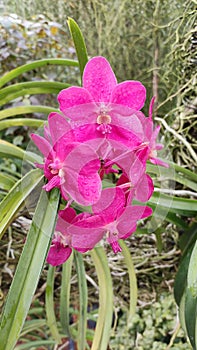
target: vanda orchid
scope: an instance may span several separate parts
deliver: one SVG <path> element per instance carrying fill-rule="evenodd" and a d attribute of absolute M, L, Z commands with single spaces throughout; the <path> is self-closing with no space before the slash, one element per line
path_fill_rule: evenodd
<path fill-rule="evenodd" d="M 136 229 L 137 221 L 146 218 L 152 214 L 152 209 L 145 205 L 133 205 L 133 199 L 146 203 L 151 196 L 154 189 L 152 179 L 146 173 L 146 166 L 148 159 L 155 164 L 167 165 L 157 158 L 156 151 L 163 147 L 155 142 L 160 127 L 153 128 L 152 111 L 154 101 L 152 99 L 148 118 L 140 110 L 144 105 L 146 97 L 146 89 L 140 82 L 132 80 L 118 83 L 109 63 L 105 58 L 100 56 L 90 59 L 85 68 L 83 76 L 83 87 L 72 86 L 61 91 L 58 96 L 60 113 L 50 113 L 48 120 L 48 125 L 44 131 L 44 137 L 33 134 L 32 139 L 44 156 L 44 165 L 38 164 L 37 166 L 43 168 L 45 176 L 48 181 L 44 187 L 47 192 L 56 186 L 60 189 L 63 200 L 67 202 L 65 209 L 59 212 L 56 228 L 47 260 L 50 264 L 54 266 L 64 263 L 69 257 L 73 248 L 82 253 L 94 248 L 97 243 L 104 239 L 109 243 L 115 253 L 122 251 L 118 241 L 129 237 Z M 80 208 L 80 213 L 75 211 Z"/>

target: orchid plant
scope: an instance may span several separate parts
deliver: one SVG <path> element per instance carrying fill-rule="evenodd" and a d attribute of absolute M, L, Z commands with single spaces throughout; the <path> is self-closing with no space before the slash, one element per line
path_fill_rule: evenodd
<path fill-rule="evenodd" d="M 46 294 L 46 310 L 48 325 L 55 342 L 61 344 L 62 337 L 76 337 L 79 350 L 87 349 L 86 325 L 87 321 L 87 289 L 83 259 L 83 254 L 88 252 L 94 261 L 100 287 L 100 305 L 97 323 L 91 345 L 92 350 L 106 350 L 109 342 L 113 310 L 113 293 L 111 277 L 104 248 L 106 241 L 110 246 L 115 254 L 122 253 L 129 273 L 131 297 L 129 315 L 129 321 L 136 310 L 137 295 L 136 278 L 130 253 L 124 241 L 134 233 L 139 221 L 145 223 L 147 218 L 157 215 L 182 227 L 186 226 L 184 220 L 179 216 L 197 212 L 196 201 L 174 198 L 154 191 L 154 186 L 151 174 L 162 175 L 167 178 L 172 177 L 182 184 L 187 184 L 192 189 L 196 188 L 196 176 L 171 162 L 164 162 L 156 153 L 164 146 L 157 141 L 160 126 L 154 126 L 153 119 L 154 96 L 150 103 L 149 115 L 145 116 L 142 111 L 146 98 L 146 89 L 140 81 L 130 80 L 119 83 L 107 59 L 99 55 L 88 60 L 87 52 L 81 31 L 74 20 L 69 19 L 68 24 L 75 46 L 79 62 L 60 59 L 47 59 L 27 64 L 8 73 L 0 79 L 0 87 L 27 70 L 47 64 L 59 64 L 79 67 L 82 79 L 82 86 L 68 86 L 64 84 L 52 82 L 47 85 L 42 82 L 32 85 L 32 93 L 49 92 L 57 93 L 58 109 L 42 106 L 11 107 L 0 112 L 0 129 L 14 125 L 22 125 L 43 127 L 43 135 L 37 132 L 31 134 L 31 140 L 41 154 L 25 151 L 5 141 L 0 141 L 0 154 L 4 157 L 16 157 L 35 168 L 29 171 L 18 182 L 7 184 L 8 192 L 0 204 L 0 235 L 2 236 L 26 199 L 43 180 L 42 190 L 27 238 L 3 312 L 0 336 L 1 341 L 0 350 L 10 350 L 15 347 L 24 323 L 45 261 L 49 264 Z M 71 333 L 69 322 L 69 282 L 73 256 L 75 263 L 79 282 L 80 302 L 78 329 L 77 336 Z M 62 264 L 62 285 L 64 289 L 61 295 L 60 310 L 61 332 L 58 328 L 53 307 L 53 288 L 55 267 Z M 15 85 L 3 88 L 0 93 L 2 105 L 15 97 L 31 93 L 31 82 Z M 18 115 L 35 111 L 49 113 L 47 124 L 38 119 L 8 118 Z M 176 298 L 179 305 L 185 292 L 194 282 L 194 271 L 190 267 L 189 286 L 185 283 L 188 276 L 184 275 L 184 286 Z M 191 294 L 189 299 L 184 299 L 186 304 L 192 300 L 195 305 L 196 295 Z M 0 173 L 0 181 L 5 184 L 5 177 Z M 193 334 L 190 330 L 189 335 L 192 343 Z M 187 330 L 190 320 L 186 319 Z"/>

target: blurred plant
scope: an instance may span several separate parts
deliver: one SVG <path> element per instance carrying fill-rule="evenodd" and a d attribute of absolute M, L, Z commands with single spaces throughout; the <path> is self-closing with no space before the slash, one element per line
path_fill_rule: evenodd
<path fill-rule="evenodd" d="M 62 285 L 60 299 L 60 323 L 56 321 L 56 316 L 54 311 L 53 294 L 55 267 L 49 267 L 47 280 L 46 295 L 46 306 L 47 322 L 54 340 L 44 340 L 32 343 L 31 346 L 41 346 L 47 344 L 60 343 L 65 337 L 74 339 L 78 345 L 78 349 L 89 349 L 88 340 L 92 350 L 97 349 L 103 350 L 107 349 L 110 335 L 113 309 L 112 279 L 103 247 L 98 245 L 91 253 L 92 258 L 97 272 L 100 290 L 99 295 L 99 310 L 95 332 L 86 332 L 87 312 L 87 289 L 83 259 L 81 254 L 77 252 L 73 255 L 76 268 L 79 286 L 80 299 L 79 304 L 79 314 L 76 323 L 73 328 L 69 321 L 70 317 L 69 306 L 70 282 L 72 257 L 62 266 Z M 7 350 L 14 348 L 22 330 L 39 278 L 48 250 L 55 226 L 57 213 L 59 205 L 59 192 L 58 188 L 53 188 L 48 194 L 42 190 L 38 203 L 21 257 L 10 289 L 2 316 L 0 349 Z M 155 182 L 158 186 L 148 202 L 149 206 L 153 208 L 154 214 L 149 227 L 141 227 L 146 232 L 154 231 L 165 219 L 182 228 L 187 228 L 184 217 L 195 217 L 197 209 L 196 201 L 190 198 L 176 197 L 176 190 L 160 187 L 159 177 L 161 176 L 161 183 L 166 184 L 172 179 L 188 188 L 182 194 L 192 197 L 197 186 L 197 175 L 169 161 L 169 168 L 161 168 L 153 164 L 148 164 L 147 169 L 152 176 L 156 176 Z M 74 41 L 78 58 L 78 63 L 72 60 L 58 59 L 45 59 L 31 62 L 17 68 L 4 75 L 0 80 L 1 89 L 0 94 L 2 106 L 16 98 L 27 94 L 46 93 L 58 93 L 67 87 L 64 83 L 35 81 L 14 84 L 10 84 L 11 80 L 28 71 L 41 66 L 47 67 L 52 64 L 56 64 L 75 67 L 79 65 L 81 76 L 87 60 L 87 53 L 83 37 L 79 28 L 73 20 L 69 18 L 68 22 L 70 31 Z M 0 156 L 6 159 L 13 157 L 21 161 L 25 175 L 6 188 L 7 193 L 0 204 L 0 233 L 1 237 L 10 225 L 29 195 L 42 181 L 43 175 L 40 169 L 34 169 L 34 163 L 42 163 L 42 158 L 32 151 L 23 149 L 6 141 L 0 140 Z M 59 112 L 50 106 L 37 106 L 18 106 L 4 109 L 0 113 L 0 126 L 2 130 L 16 125 L 40 127 L 44 124 L 43 120 L 38 119 L 20 118 L 16 116 L 36 112 Z M 179 302 L 186 290 L 189 294 L 189 298 L 183 299 L 194 322 L 195 316 L 192 307 L 196 305 L 194 276 L 196 271 L 195 257 L 193 253 L 188 275 L 188 285 L 185 276 L 180 278 L 182 288 L 179 288 L 180 298 L 176 297 Z M 137 297 L 136 284 L 136 279 L 132 261 L 129 251 L 123 241 L 121 247 L 129 275 L 130 285 L 130 308 L 128 317 L 129 323 L 135 311 Z M 185 320 L 191 343 L 194 344 L 195 326 L 189 327 L 188 313 Z M 1 169 L 1 186 L 6 186 L 6 178 L 4 169 Z M 195 241 L 193 226 L 191 224 L 191 241 Z M 17 350 L 24 349 L 26 345 L 18 343 Z M 38 323 L 33 320 L 32 327 L 37 327 Z M 30 321 L 25 327 L 31 327 Z M 3 87 L 8 82 L 9 86 Z"/>

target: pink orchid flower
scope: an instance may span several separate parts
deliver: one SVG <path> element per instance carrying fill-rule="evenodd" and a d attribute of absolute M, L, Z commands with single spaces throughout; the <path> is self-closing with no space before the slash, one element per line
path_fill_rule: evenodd
<path fill-rule="evenodd" d="M 73 242 L 75 242 L 74 236 L 69 230 L 70 227 L 77 227 L 77 236 L 80 235 L 80 225 L 81 221 L 84 226 L 84 221 L 88 220 L 87 226 L 92 227 L 98 227 L 102 224 L 97 220 L 97 217 L 85 212 L 77 215 L 73 208 L 66 208 L 58 212 L 58 217 L 56 226 L 53 240 L 49 250 L 47 258 L 47 262 L 52 265 L 55 266 L 59 265 L 63 263 L 68 259 L 71 254 L 73 246 Z M 80 252 L 83 253 L 91 249 L 102 239 L 103 235 L 99 230 L 96 235 L 90 233 L 90 235 L 85 234 L 84 236 L 81 236 L 79 241 L 75 249 Z"/>
<path fill-rule="evenodd" d="M 154 96 L 150 103 L 149 112 L 149 116 L 147 119 L 143 114 L 139 114 L 138 117 L 140 120 L 143 127 L 144 140 L 141 146 L 146 145 L 149 147 L 149 153 L 148 158 L 150 162 L 156 165 L 160 165 L 166 167 L 170 166 L 168 164 L 157 157 L 157 151 L 161 150 L 164 146 L 161 144 L 156 142 L 160 129 L 160 126 L 156 126 L 154 129 L 154 125 L 152 117 L 153 112 L 153 108 L 155 100 Z"/>
<path fill-rule="evenodd" d="M 134 198 L 140 201 L 144 202 L 148 201 L 154 191 L 154 187 L 153 182 L 151 178 L 146 172 L 146 164 L 149 154 L 149 148 L 145 147 L 144 149 L 138 150 L 135 152 L 130 152 L 125 160 L 123 157 L 123 173 L 118 180 L 116 185 L 121 187 L 124 191 L 127 198 L 127 203 L 130 203 L 132 200 Z"/>
<path fill-rule="evenodd" d="M 77 215 L 73 208 L 66 208 L 63 210 L 59 211 L 54 237 L 47 257 L 47 262 L 54 266 L 64 263 L 69 257 L 73 249 L 83 253 L 94 248 L 97 243 L 106 235 L 108 243 L 112 246 L 114 253 L 121 251 L 121 248 L 118 242 L 119 239 L 126 239 L 136 230 L 137 222 L 138 220 L 146 218 L 152 214 L 152 209 L 146 206 L 125 206 L 125 196 L 123 190 L 119 188 L 110 188 L 102 191 L 100 200 L 92 207 L 93 214 L 85 212 Z"/>
<path fill-rule="evenodd" d="M 118 242 L 119 239 L 127 239 L 136 229 L 138 219 L 139 220 L 147 217 L 152 214 L 152 209 L 146 206 L 138 206 L 126 205 L 126 200 L 124 192 L 120 187 L 116 187 L 114 188 L 109 188 L 102 191 L 101 196 L 98 202 L 92 206 L 93 214 L 88 216 L 77 222 L 76 222 L 69 226 L 68 231 L 72 238 L 72 247 L 77 250 L 82 252 L 93 248 L 101 239 L 105 235 L 115 254 L 116 253 L 122 250 Z"/>
<path fill-rule="evenodd" d="M 84 70 L 83 79 L 83 87 L 74 86 L 63 90 L 59 93 L 58 98 L 60 109 L 65 115 L 77 123 L 88 124 L 96 123 L 96 128 L 102 135 L 110 134 L 113 130 L 112 126 L 121 127 L 128 130 L 138 130 L 141 128 L 139 119 L 138 118 L 138 112 L 144 105 L 146 97 L 146 88 L 138 81 L 129 80 L 118 84 L 114 73 L 108 61 L 103 56 L 98 56 L 89 60 Z"/>
<path fill-rule="evenodd" d="M 44 176 L 48 179 L 48 183 L 44 187 L 45 191 L 49 191 L 53 188 L 56 187 L 60 188 L 62 196 L 65 200 L 71 199 L 82 205 L 90 205 L 94 203 L 99 199 L 101 191 L 101 181 L 98 172 L 100 168 L 100 161 L 96 153 L 89 145 L 76 142 L 72 138 L 71 128 L 67 121 L 60 115 L 56 113 L 52 113 L 49 117 L 48 122 L 49 126 L 45 130 L 45 138 L 35 134 L 31 134 L 31 138 L 44 156 L 44 165 L 37 165 L 44 168 Z M 66 137 L 63 136 L 65 132 Z"/>
<path fill-rule="evenodd" d="M 75 210 L 72 208 L 67 208 L 64 210 L 62 210 L 58 212 L 58 216 L 57 223 L 55 229 L 54 237 L 51 244 L 47 257 L 46 261 L 53 266 L 55 266 L 63 264 L 70 256 L 72 252 L 72 248 L 70 246 L 70 238 L 67 232 L 69 226 L 75 218 L 76 214 Z"/>

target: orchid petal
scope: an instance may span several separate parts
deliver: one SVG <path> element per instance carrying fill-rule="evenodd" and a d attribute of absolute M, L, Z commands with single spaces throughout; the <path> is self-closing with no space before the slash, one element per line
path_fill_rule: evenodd
<path fill-rule="evenodd" d="M 101 196 L 98 202 L 92 206 L 92 209 L 94 214 L 98 214 L 102 216 L 105 223 L 113 222 L 119 214 L 122 211 L 125 204 L 125 196 L 123 190 L 117 187 L 113 187 L 115 188 L 108 188 L 104 190 L 101 192 Z"/>
<path fill-rule="evenodd" d="M 117 81 L 114 73 L 109 63 L 104 57 L 99 56 L 93 58 L 89 60 L 84 70 L 83 79 L 83 85 L 85 89 L 87 89 L 93 98 L 95 102 L 109 102 L 111 94 L 117 83 Z"/>
<path fill-rule="evenodd" d="M 105 232 L 103 228 L 101 227 L 93 228 L 95 227 L 90 227 L 84 228 L 86 227 L 80 227 L 72 225 L 69 228 L 69 233 L 71 237 L 72 245 L 72 247 L 80 252 L 85 252 L 85 251 L 93 249 L 96 244 L 102 239 Z"/>
<path fill-rule="evenodd" d="M 136 230 L 136 225 L 138 220 L 145 218 L 151 215 L 152 213 L 152 209 L 146 206 L 128 206 L 124 211 L 117 221 L 118 223 L 117 228 L 119 233 L 118 235 L 119 239 L 127 238 L 129 236 Z"/>
<path fill-rule="evenodd" d="M 61 115 L 57 113 L 54 112 L 49 114 L 48 119 L 49 128 L 52 141 L 53 146 L 63 135 L 68 134 L 68 133 L 71 129 L 71 127 L 66 119 Z M 69 140 L 68 141 L 69 143 Z"/>
<path fill-rule="evenodd" d="M 58 213 L 58 218 L 55 230 L 60 232 L 64 235 L 67 235 L 67 230 L 70 225 L 75 218 L 76 217 L 76 213 L 74 209 L 72 208 L 67 208 L 63 210 L 60 210 Z"/>
<path fill-rule="evenodd" d="M 165 168 L 169 168 L 169 164 L 165 162 L 158 158 L 154 158 L 152 157 L 149 159 L 152 164 L 167 167 Z"/>
<path fill-rule="evenodd" d="M 69 246 L 65 246 L 58 242 L 56 242 L 52 244 L 49 250 L 49 252 L 46 261 L 53 266 L 57 266 L 63 264 L 70 256 L 72 252 L 72 250 Z"/>
<path fill-rule="evenodd" d="M 152 119 L 153 110 L 155 101 L 156 100 L 156 96 L 153 96 L 150 103 L 149 108 L 149 118 Z"/>
<path fill-rule="evenodd" d="M 43 137 L 39 135 L 35 134 L 31 134 L 31 138 L 32 140 L 38 148 L 42 154 L 46 157 L 48 157 L 48 156 L 51 151 L 52 147 L 48 141 Z"/>
<path fill-rule="evenodd" d="M 135 110 L 140 110 L 144 105 L 146 98 L 146 90 L 145 88 L 140 82 L 136 81 L 126 81 L 121 83 L 117 84 L 112 93 L 111 100 L 112 103 L 123 105 L 127 106 Z"/>
<path fill-rule="evenodd" d="M 92 148 L 85 144 L 81 144 L 74 148 L 68 155 L 65 160 L 63 170 L 64 174 L 62 180 L 62 185 L 67 191 L 71 197 L 73 199 L 77 202 L 82 205 L 90 205 L 94 203 L 99 199 L 101 191 L 101 180 L 98 171 L 100 168 L 100 161 L 96 153 Z"/>
<path fill-rule="evenodd" d="M 52 188 L 56 187 L 59 187 L 60 185 L 60 179 L 59 175 L 55 175 L 57 176 L 54 176 L 49 180 L 47 184 L 43 186 L 43 190 L 44 188 L 48 193 Z"/>
<path fill-rule="evenodd" d="M 69 87 L 68 89 L 64 89 L 59 93 L 57 98 L 59 103 L 60 109 L 66 116 L 74 119 L 75 120 L 79 119 L 79 118 L 85 114 L 84 107 L 89 105 L 90 103 L 90 110 L 92 110 L 91 103 L 93 100 L 91 96 L 87 90 L 82 87 L 72 86 L 74 87 Z M 81 108 L 76 108 L 79 107 Z"/>
<path fill-rule="evenodd" d="M 150 176 L 146 174 L 143 174 L 138 183 L 136 187 L 135 194 L 135 198 L 140 201 L 143 202 L 147 202 L 150 198 L 154 190 L 154 187 L 153 182 Z"/>

